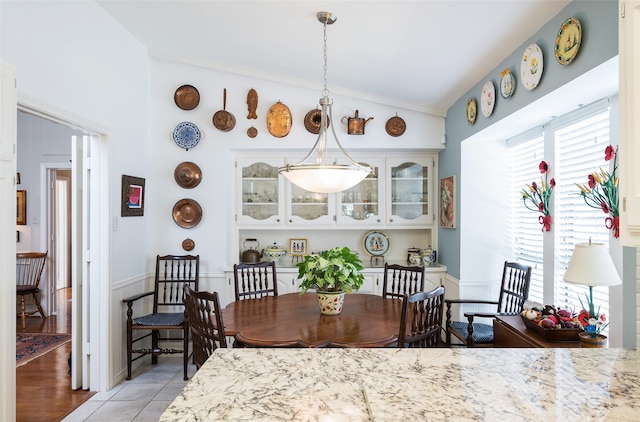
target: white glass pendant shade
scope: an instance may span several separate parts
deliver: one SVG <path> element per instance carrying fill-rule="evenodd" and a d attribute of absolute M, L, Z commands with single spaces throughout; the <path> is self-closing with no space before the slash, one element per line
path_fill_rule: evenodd
<path fill-rule="evenodd" d="M 290 182 L 308 191 L 322 193 L 340 192 L 353 187 L 369 175 L 372 171 L 370 166 L 355 162 L 342 147 L 336 135 L 333 125 L 333 119 L 331 111 L 331 101 L 328 95 L 326 80 L 326 26 L 335 22 L 336 17 L 328 12 L 318 12 L 317 17 L 324 26 L 324 86 L 323 95 L 319 102 L 321 107 L 321 119 L 318 137 L 310 152 L 299 162 L 294 164 L 287 164 L 279 169 L 279 173 L 286 177 Z M 342 155 L 341 159 L 347 163 L 345 165 L 337 161 L 329 162 L 327 156 L 327 138 L 329 134 L 329 129 Z"/>

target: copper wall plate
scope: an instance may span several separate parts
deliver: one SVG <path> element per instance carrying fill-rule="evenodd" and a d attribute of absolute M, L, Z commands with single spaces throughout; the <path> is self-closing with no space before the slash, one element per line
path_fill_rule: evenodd
<path fill-rule="evenodd" d="M 278 102 L 270 107 L 267 113 L 267 128 L 271 135 L 279 138 L 284 137 L 289 134 L 292 124 L 292 115 L 290 109 L 285 104 Z"/>
<path fill-rule="evenodd" d="M 202 180 L 202 172 L 196 163 L 192 163 L 191 161 L 184 161 L 177 165 L 173 173 L 173 177 L 178 185 L 186 189 L 190 189 L 194 188 L 199 185 Z"/>
<path fill-rule="evenodd" d="M 183 239 L 182 246 L 185 251 L 191 251 L 193 250 L 195 246 L 195 242 L 191 239 L 188 238 L 184 240 Z"/>
<path fill-rule="evenodd" d="M 250 127 L 247 131 L 247 133 L 248 137 L 253 138 L 254 138 L 257 136 L 258 132 L 256 128 L 254 127 Z"/>
<path fill-rule="evenodd" d="M 391 136 L 396 137 L 401 136 L 405 132 L 406 128 L 406 124 L 404 120 L 396 115 L 387 121 L 385 127 L 387 133 Z"/>
<path fill-rule="evenodd" d="M 192 199 L 186 198 L 179 201 L 174 205 L 172 214 L 174 220 L 180 227 L 187 228 L 191 228 L 197 225 L 201 221 L 202 215 L 202 209 L 198 202 Z"/>
<path fill-rule="evenodd" d="M 174 96 L 174 100 L 176 104 L 180 109 L 187 110 L 191 110 L 197 107 L 199 103 L 200 99 L 200 95 L 198 91 L 194 86 L 190 85 L 181 85 L 175 92 Z"/>
<path fill-rule="evenodd" d="M 174 173 L 174 178 L 177 184 L 182 187 L 186 189 L 190 189 L 198 186 L 201 181 L 201 170 L 198 165 L 192 162 L 182 162 L 176 166 Z"/>
<path fill-rule="evenodd" d="M 304 125 L 307 130 L 311 133 L 315 134 L 319 134 L 321 123 L 321 119 L 322 111 L 319 109 L 313 109 L 306 114 L 304 118 Z M 327 122 L 327 127 L 329 127 L 329 119 Z"/>

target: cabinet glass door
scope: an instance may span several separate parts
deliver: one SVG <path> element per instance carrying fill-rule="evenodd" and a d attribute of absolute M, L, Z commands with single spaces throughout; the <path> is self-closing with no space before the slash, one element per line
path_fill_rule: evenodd
<path fill-rule="evenodd" d="M 280 218 L 279 196 L 280 190 L 277 166 L 263 162 L 254 162 L 244 166 L 240 163 L 241 179 L 241 203 L 240 220 L 254 224 L 278 222 Z"/>
<path fill-rule="evenodd" d="M 332 214 L 330 214 L 330 210 L 333 205 L 330 200 L 330 194 L 324 193 L 319 193 L 311 192 L 289 182 L 287 182 L 289 188 L 288 223 L 292 224 L 310 222 L 316 224 L 320 223 L 325 224 L 331 222 Z"/>
<path fill-rule="evenodd" d="M 381 212 L 380 199 L 382 188 L 379 173 L 382 167 L 367 159 L 367 163 L 372 166 L 373 170 L 365 179 L 355 186 L 337 194 L 337 200 L 339 205 L 337 218 L 339 223 L 344 224 L 369 224 L 373 222 L 381 222 Z"/>
<path fill-rule="evenodd" d="M 414 162 L 406 161 L 398 163 L 392 163 L 390 166 L 390 187 L 389 191 L 390 197 L 386 199 L 390 202 L 389 218 L 388 223 L 423 224 L 429 222 L 428 216 L 432 213 L 429 206 L 429 178 L 430 168 L 427 164 L 427 159 L 422 162 Z"/>

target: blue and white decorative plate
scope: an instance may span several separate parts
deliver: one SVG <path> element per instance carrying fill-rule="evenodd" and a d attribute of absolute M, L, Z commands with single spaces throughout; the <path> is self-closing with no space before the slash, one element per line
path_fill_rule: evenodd
<path fill-rule="evenodd" d="M 379 231 L 371 231 L 365 235 L 363 241 L 363 245 L 366 252 L 371 256 L 383 256 L 389 249 L 390 245 L 388 236 L 384 233 Z"/>
<path fill-rule="evenodd" d="M 187 150 L 196 146 L 201 138 L 202 134 L 198 127 L 194 123 L 190 122 L 180 122 L 175 128 L 172 135 L 175 142 L 178 146 Z"/>

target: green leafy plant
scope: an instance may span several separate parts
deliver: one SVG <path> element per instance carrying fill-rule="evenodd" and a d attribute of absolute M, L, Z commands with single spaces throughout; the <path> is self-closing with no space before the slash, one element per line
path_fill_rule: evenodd
<path fill-rule="evenodd" d="M 304 261 L 296 264 L 299 270 L 298 274 L 298 278 L 303 280 L 300 282 L 301 294 L 306 293 L 308 289 L 313 289 L 323 292 L 338 292 L 343 291 L 350 294 L 353 290 L 357 291 L 362 285 L 364 281 L 364 277 L 360 271 L 364 268 L 358 256 L 347 247 L 335 247 L 324 251 L 318 255 L 311 255 L 305 256 Z"/>

